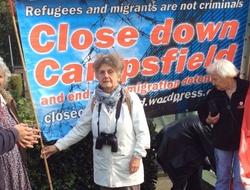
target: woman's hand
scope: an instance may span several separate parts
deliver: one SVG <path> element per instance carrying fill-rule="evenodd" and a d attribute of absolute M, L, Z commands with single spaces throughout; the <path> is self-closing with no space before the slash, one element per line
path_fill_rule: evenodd
<path fill-rule="evenodd" d="M 37 129 L 35 129 L 29 128 L 27 124 L 21 123 L 16 125 L 13 127 L 17 129 L 19 133 L 18 142 L 23 148 L 33 148 L 33 145 L 38 143 L 38 139 L 40 138 L 39 132 L 41 132 Z"/>
<path fill-rule="evenodd" d="M 52 145 L 44 147 L 41 149 L 41 153 L 40 157 L 44 159 L 46 157 L 47 158 L 54 154 L 54 153 L 58 152 L 58 150 L 56 146 L 55 145 Z"/>
<path fill-rule="evenodd" d="M 134 173 L 137 172 L 140 166 L 140 159 L 135 157 L 132 157 L 131 161 L 130 162 L 130 173 Z"/>
<path fill-rule="evenodd" d="M 219 112 L 216 116 L 212 117 L 211 114 L 211 112 L 209 112 L 209 114 L 206 120 L 207 123 L 210 124 L 216 124 L 218 121 L 220 117 L 220 113 Z"/>

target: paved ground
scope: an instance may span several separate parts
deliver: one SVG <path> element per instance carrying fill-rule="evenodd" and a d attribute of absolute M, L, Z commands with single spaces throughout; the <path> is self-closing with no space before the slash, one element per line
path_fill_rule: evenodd
<path fill-rule="evenodd" d="M 158 180 L 156 186 L 156 190 L 170 190 L 172 186 L 172 183 L 168 176 L 162 171 L 159 171 L 158 174 Z M 213 173 L 209 172 L 204 170 L 203 173 L 203 190 L 214 190 L 215 176 Z"/>
<path fill-rule="evenodd" d="M 170 190 L 172 186 L 172 183 L 168 176 L 163 173 L 160 173 L 158 179 L 156 186 L 156 190 Z"/>

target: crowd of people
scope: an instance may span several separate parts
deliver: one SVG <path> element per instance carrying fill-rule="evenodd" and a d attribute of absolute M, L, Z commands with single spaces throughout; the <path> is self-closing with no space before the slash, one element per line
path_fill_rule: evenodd
<path fill-rule="evenodd" d="M 201 172 L 208 156 L 211 168 L 216 174 L 215 190 L 229 190 L 232 184 L 234 190 L 245 190 L 240 175 L 239 149 L 242 123 L 243 119 L 245 98 L 249 89 L 249 81 L 239 78 L 239 72 L 233 63 L 225 59 L 220 59 L 213 62 L 206 70 L 214 86 L 201 104 L 196 116 L 188 117 L 167 125 L 158 133 L 156 146 L 158 162 L 169 176 L 173 183 L 172 190 L 201 190 Z M 64 150 L 86 137 L 91 130 L 93 137 L 94 182 L 99 185 L 101 190 L 115 189 L 126 190 L 139 190 L 144 180 L 144 170 L 142 160 L 146 155 L 151 143 L 149 130 L 143 107 L 137 93 L 129 92 L 121 82 L 121 76 L 123 72 L 123 58 L 117 53 L 100 54 L 96 56 L 93 66 L 95 76 L 99 83 L 96 87 L 94 93 L 76 124 L 66 136 L 57 140 L 55 144 L 42 148 L 40 157 L 46 159 L 57 152 Z M 15 102 L 11 96 L 5 89 L 10 73 L 2 59 L 0 65 L 0 139 L 1 143 L 0 158 L 1 162 L 0 169 L 0 189 L 10 189 L 27 190 L 31 188 L 23 160 L 20 153 L 20 147 L 31 148 L 36 144 L 39 137 L 38 130 L 29 128 L 26 124 L 21 123 L 18 119 Z"/>

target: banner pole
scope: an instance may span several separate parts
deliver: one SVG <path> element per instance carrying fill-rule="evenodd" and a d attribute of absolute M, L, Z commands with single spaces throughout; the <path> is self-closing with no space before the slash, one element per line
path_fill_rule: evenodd
<path fill-rule="evenodd" d="M 35 116 L 36 124 L 39 130 L 40 130 L 40 125 L 38 124 L 37 115 L 34 108 L 34 105 L 30 90 L 29 84 L 27 78 L 26 66 L 24 60 L 23 52 L 22 49 L 18 32 L 16 24 L 16 20 L 15 18 L 14 11 L 13 7 L 12 0 L 9 0 L 10 9 L 13 23 L 16 36 L 18 45 L 19 53 L 20 51 L 21 60 L 24 72 L 25 81 L 26 81 L 29 94 L 30 98 L 31 98 L 32 108 Z M 50 188 L 50 190 L 53 190 L 53 187 L 51 178 L 48 164 L 47 159 L 48 158 L 44 157 L 44 161 L 47 174 L 49 184 Z M 44 146 L 43 141 L 41 133 L 40 134 L 40 142 L 42 149 Z"/>

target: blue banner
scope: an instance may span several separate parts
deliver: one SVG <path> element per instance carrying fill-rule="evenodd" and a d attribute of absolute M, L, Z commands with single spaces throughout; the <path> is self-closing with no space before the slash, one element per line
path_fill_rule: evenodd
<path fill-rule="evenodd" d="M 206 74 L 205 70 L 211 63 L 215 59 L 225 58 L 231 61 L 240 69 L 249 3 L 249 0 L 209 1 L 211 0 L 199 1 L 188 0 L 175 2 L 168 0 L 133 0 L 129 1 L 73 0 L 69 1 L 63 0 L 16 0 L 16 8 L 23 52 L 25 60 L 27 76 L 35 109 L 43 135 L 46 141 L 55 140 L 64 136 L 73 127 L 84 109 L 98 82 L 95 78 L 91 65 L 97 53 L 115 51 L 121 54 L 124 58 L 124 72 L 122 76 L 122 82 L 131 90 L 138 94 L 143 104 L 148 118 L 158 117 L 163 115 L 193 111 L 197 110 L 198 105 L 212 85 L 210 77 Z"/>

